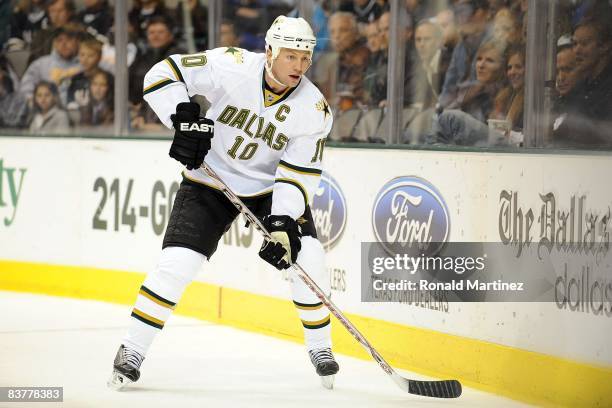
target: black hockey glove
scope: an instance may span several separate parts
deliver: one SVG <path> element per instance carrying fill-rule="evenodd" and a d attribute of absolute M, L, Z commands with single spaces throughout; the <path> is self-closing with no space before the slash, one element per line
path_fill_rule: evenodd
<path fill-rule="evenodd" d="M 214 134 L 214 121 L 200 116 L 200 108 L 197 103 L 189 102 L 177 104 L 176 114 L 171 115 L 171 120 L 175 129 L 174 139 L 170 149 L 169 155 L 183 164 L 190 170 L 195 168 L 199 168 L 211 147 L 211 140 Z"/>
<path fill-rule="evenodd" d="M 259 252 L 260 257 L 275 267 L 280 270 L 289 268 L 290 265 L 296 261 L 301 245 L 300 239 L 302 235 L 299 224 L 289 216 L 269 215 L 263 218 L 262 223 L 276 241 L 265 240 Z"/>

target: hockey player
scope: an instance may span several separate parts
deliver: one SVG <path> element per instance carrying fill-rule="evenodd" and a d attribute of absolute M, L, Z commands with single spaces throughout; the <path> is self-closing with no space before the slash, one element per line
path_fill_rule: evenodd
<path fill-rule="evenodd" d="M 264 241 L 259 256 L 280 270 L 298 261 L 325 292 L 330 292 L 324 261 L 324 250 L 317 238 L 309 205 L 319 183 L 324 144 L 333 122 L 329 106 L 320 92 L 304 75 L 310 66 L 316 39 L 305 19 L 279 16 L 266 33 L 266 53 L 259 54 L 232 47 L 219 48 L 192 55 L 173 55 L 155 65 L 144 78 L 144 97 L 164 124 L 176 130 L 169 154 L 186 166 L 164 238 L 158 267 L 148 274 L 139 292 L 128 331 L 117 353 L 109 386 L 116 389 L 139 379 L 141 363 L 155 336 L 163 327 L 187 285 L 192 281 L 205 261 L 211 258 L 223 233 L 228 230 L 238 212 L 200 167 L 204 159 L 228 185 L 262 221 L 276 241 Z M 331 351 L 330 313 L 300 279 L 291 281 L 292 298 L 302 322 L 308 354 L 324 386 L 332 389 L 334 376 L 339 368 Z M 212 106 L 204 117 L 200 116 L 200 107 L 188 99 L 195 95 L 204 95 Z"/>

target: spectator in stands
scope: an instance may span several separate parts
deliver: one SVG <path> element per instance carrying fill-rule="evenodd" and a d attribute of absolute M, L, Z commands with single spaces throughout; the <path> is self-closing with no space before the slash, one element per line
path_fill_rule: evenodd
<path fill-rule="evenodd" d="M 29 61 L 31 62 L 51 52 L 54 33 L 59 29 L 65 29 L 67 25 L 75 26 L 69 23 L 73 22 L 75 7 L 73 0 L 51 0 L 46 3 L 46 12 L 48 16 L 49 23 L 47 27 L 39 31 L 35 32 L 30 49 L 30 54 Z"/>
<path fill-rule="evenodd" d="M 90 33 L 95 36 L 100 35 L 106 37 L 108 37 L 110 29 L 113 25 L 113 11 L 107 0 L 85 0 L 83 1 L 85 8 L 78 13 L 77 18 L 80 23 L 87 27 Z"/>
<path fill-rule="evenodd" d="M 571 38 L 563 36 L 559 41 L 557 45 L 556 66 L 556 88 L 558 95 L 555 105 L 555 111 L 560 114 L 564 113 L 569 105 L 572 92 L 578 80 L 576 56 Z"/>
<path fill-rule="evenodd" d="M 132 103 L 140 103 L 142 100 L 142 86 L 145 74 L 154 64 L 164 59 L 173 54 L 180 54 L 185 53 L 185 50 L 177 46 L 172 31 L 172 21 L 164 16 L 155 16 L 150 19 L 146 32 L 147 38 L 147 44 L 146 51 L 139 54 L 129 69 L 129 98 Z"/>
<path fill-rule="evenodd" d="M 360 37 L 355 15 L 345 11 L 336 12 L 330 16 L 328 27 L 330 32 L 332 51 L 321 56 L 315 68 L 314 79 L 330 103 L 335 114 L 334 126 L 330 135 L 331 140 L 357 141 L 354 136 L 356 126 L 365 111 L 361 110 L 366 104 L 366 95 L 364 91 L 364 80 L 370 52 L 365 43 L 365 38 Z M 378 66 L 380 75 L 386 75 L 385 69 Z M 379 48 L 383 46 L 381 42 L 383 37 L 379 35 Z M 373 81 L 368 81 L 367 86 L 381 80 Z M 381 27 L 377 23 L 377 28 Z"/>
<path fill-rule="evenodd" d="M 108 42 L 103 42 L 102 51 L 102 57 L 99 66 L 106 71 L 115 74 L 116 58 L 115 35 L 115 27 L 114 25 L 110 28 Z M 139 52 L 137 45 L 137 39 L 135 35 L 135 30 L 134 30 L 128 20 L 128 32 L 127 55 L 127 63 L 128 67 L 131 66 Z"/>
<path fill-rule="evenodd" d="M 473 117 L 482 122 L 486 122 L 494 108 L 494 98 L 506 83 L 506 72 L 507 64 L 505 52 L 505 44 L 492 41 L 485 43 L 478 49 L 476 57 L 476 68 L 477 72 L 476 81 L 467 86 L 461 88 L 459 92 L 459 108 L 464 112 L 469 114 Z"/>
<path fill-rule="evenodd" d="M 332 10 L 331 0 L 315 1 L 313 12 L 312 24 L 314 33 L 317 41 L 313 58 L 315 59 L 315 64 L 321 53 L 329 49 L 329 41 L 328 20 Z"/>
<path fill-rule="evenodd" d="M 413 18 L 409 13 L 400 12 L 400 29 L 403 34 L 403 40 L 407 48 L 412 50 L 407 50 L 406 56 L 410 55 L 409 51 L 413 53 L 416 53 L 413 42 L 415 26 L 418 21 Z"/>
<path fill-rule="evenodd" d="M 612 136 L 609 131 L 612 126 L 612 35 L 609 21 L 585 20 L 575 28 L 573 39 L 577 71 L 580 80 L 571 92 L 571 102 L 568 107 L 567 115 L 558 125 L 554 135 L 555 141 L 563 141 L 569 145 L 576 146 L 608 146 L 612 144 Z"/>
<path fill-rule="evenodd" d="M 68 131 L 70 126 L 68 115 L 66 111 L 61 109 L 58 91 L 56 85 L 47 81 L 40 81 L 36 86 L 34 90 L 33 109 L 33 116 L 30 125 L 30 133 L 43 135 L 57 133 L 64 133 Z"/>
<path fill-rule="evenodd" d="M 376 20 L 366 26 L 365 32 L 367 41 L 366 43 L 370 52 L 364 77 L 364 103 L 370 107 L 376 108 L 384 101 L 386 101 L 387 95 L 388 62 L 389 24 L 390 12 L 385 12 Z"/>
<path fill-rule="evenodd" d="M 345 11 L 354 14 L 358 23 L 370 23 L 379 18 L 384 10 L 385 4 L 380 3 L 387 3 L 376 0 L 353 0 L 352 2 L 348 2 L 340 7 L 340 11 Z"/>
<path fill-rule="evenodd" d="M 608 22 L 612 21 L 612 4 L 610 1 L 602 0 L 583 0 L 579 1 L 572 1 L 571 19 L 571 23 L 575 27 L 583 21 L 591 19 L 596 19 L 602 22 Z"/>
<path fill-rule="evenodd" d="M 12 63 L 4 53 L 0 53 L 0 72 L 2 72 L 11 80 L 12 84 L 11 88 L 15 91 L 17 91 L 19 87 L 19 83 L 20 83 L 18 74 L 16 73 Z"/>
<path fill-rule="evenodd" d="M 208 41 L 208 16 L 207 9 L 197 0 L 188 0 L 187 3 L 189 10 L 189 14 L 191 18 L 192 32 L 196 50 L 204 50 L 208 48 L 207 39 Z M 177 21 L 179 30 L 176 34 L 177 38 L 184 38 L 185 36 L 183 10 L 183 6 L 180 2 L 177 7 Z"/>
<path fill-rule="evenodd" d="M 557 43 L 556 66 L 556 85 L 557 97 L 555 101 L 553 112 L 553 132 L 556 132 L 566 118 L 568 111 L 572 104 L 573 91 L 578 81 L 578 73 L 576 59 L 571 36 L 567 35 L 561 37 Z M 552 144 L 561 144 L 558 136 Z"/>
<path fill-rule="evenodd" d="M 444 110 L 434 121 L 432 132 L 428 137 L 428 143 L 438 143 L 469 146 L 488 144 L 488 129 L 485 123 L 493 112 L 495 99 L 505 82 L 505 70 L 506 66 L 504 45 L 491 41 L 480 46 L 477 52 L 477 79 L 469 86 L 462 86 L 459 91 L 458 104 L 458 109 Z"/>
<path fill-rule="evenodd" d="M 0 127 L 9 128 L 21 128 L 25 126 L 27 122 L 28 110 L 27 102 L 20 93 L 16 92 L 14 83 L 7 69 L 0 68 Z"/>
<path fill-rule="evenodd" d="M 365 25 L 363 32 L 366 39 L 366 45 L 370 53 L 368 59 L 367 66 L 364 78 L 364 99 L 366 104 L 371 105 L 377 104 L 379 102 L 374 102 L 372 97 L 378 78 L 381 73 L 378 68 L 384 55 L 380 50 L 381 46 L 380 35 L 378 29 L 378 21 L 375 20 Z"/>
<path fill-rule="evenodd" d="M 522 39 L 521 28 L 519 22 L 514 14 L 507 8 L 501 8 L 495 15 L 493 23 L 493 36 L 496 41 L 502 41 L 508 44 L 518 44 Z"/>
<path fill-rule="evenodd" d="M 80 91 L 88 92 L 93 75 L 98 71 L 102 53 L 102 43 L 92 37 L 90 37 L 80 42 L 78 56 L 80 65 L 82 71 L 71 78 L 67 93 L 66 102 L 66 107 L 71 108 L 71 103 L 75 101 L 75 92 Z"/>
<path fill-rule="evenodd" d="M 381 44 L 380 34 L 378 28 L 378 20 L 375 20 L 365 25 L 363 32 L 366 40 L 366 45 L 370 51 L 371 54 L 378 52 L 380 50 Z"/>
<path fill-rule="evenodd" d="M 455 3 L 454 11 L 461 39 L 453 51 L 451 61 L 446 76 L 439 102 L 445 108 L 455 108 L 458 104 L 458 93 L 460 89 L 466 87 L 461 83 L 468 83 L 475 80 L 476 76 L 476 56 L 478 48 L 483 44 L 488 37 L 487 32 L 489 5 L 487 0 L 459 0 Z"/>
<path fill-rule="evenodd" d="M 524 108 L 525 61 L 526 63 L 525 49 L 523 45 L 515 45 L 510 47 L 506 53 L 507 67 L 507 77 L 508 85 L 499 92 L 495 99 L 494 106 L 494 111 L 490 118 L 497 119 L 503 119 L 508 121 L 512 130 L 518 132 L 522 132 L 523 128 Z"/>
<path fill-rule="evenodd" d="M 80 71 L 80 66 L 78 62 L 77 55 L 79 40 L 79 36 L 83 33 L 76 31 L 79 27 L 72 25 L 67 25 L 56 30 L 53 40 L 53 50 L 49 55 L 43 56 L 34 61 L 27 69 L 21 80 L 20 91 L 26 98 L 31 98 L 36 84 L 43 80 L 52 82 L 57 86 L 61 86 L 65 93 L 69 84 L 65 81 Z"/>
<path fill-rule="evenodd" d="M 240 47 L 251 50 L 263 50 L 265 46 L 264 33 L 271 23 L 272 17 L 268 11 L 269 2 L 265 0 L 228 0 L 224 2 L 224 18 L 232 20 L 238 29 L 240 41 Z"/>
<path fill-rule="evenodd" d="M 446 50 L 444 51 L 451 55 L 460 38 L 459 33 L 457 27 L 455 23 L 455 19 L 454 14 L 452 9 L 448 8 L 440 11 L 435 17 L 435 21 L 442 30 L 443 32 L 443 45 Z"/>
<path fill-rule="evenodd" d="M 129 68 L 129 100 L 133 105 L 134 117 L 132 122 L 132 126 L 137 129 L 145 129 L 154 130 L 161 129 L 160 123 L 156 116 L 147 103 L 143 103 L 142 88 L 144 77 L 150 68 L 158 62 L 173 54 L 184 54 L 186 50 L 176 45 L 171 29 L 172 25 L 172 20 L 164 16 L 155 16 L 150 19 L 147 29 L 147 50 L 136 57 L 135 61 Z"/>
<path fill-rule="evenodd" d="M 363 101 L 363 82 L 369 51 L 359 35 L 356 18 L 353 14 L 346 12 L 336 12 L 329 18 L 329 28 L 333 53 L 328 53 L 320 58 L 315 71 L 315 80 L 328 100 L 332 101 L 332 105 L 335 109 L 342 105 L 344 111 Z"/>
<path fill-rule="evenodd" d="M 478 9 L 474 9 L 472 2 L 460 0 L 451 8 L 441 10 L 433 20 L 443 29 L 443 45 L 441 52 L 443 62 L 439 72 L 444 72 L 442 90 L 437 97 L 437 103 L 441 106 L 445 103 L 449 105 L 457 98 L 459 85 L 468 86 L 476 79 L 475 66 L 475 51 L 484 38 L 484 27 L 486 27 L 487 11 L 488 4 L 475 3 Z M 432 117 L 434 113 L 433 108 L 427 109 L 428 98 L 424 98 L 423 112 L 413 117 L 403 136 L 405 142 L 415 144 L 421 143 L 424 135 L 431 133 Z M 418 79 L 410 78 L 410 71 L 404 80 L 405 91 L 404 100 L 405 106 L 409 106 L 413 103 L 418 103 L 421 95 L 417 94 L 413 96 L 408 90 L 417 91 L 413 86 L 418 83 Z M 418 56 L 412 65 L 417 67 L 414 71 L 418 73 Z M 460 27 L 455 18 L 455 13 L 459 13 Z M 471 70 L 469 65 L 474 59 L 474 66 Z M 444 95 L 445 86 L 447 90 Z M 474 27 L 470 24 L 474 22 Z M 471 47 L 475 47 L 473 52 Z"/>
<path fill-rule="evenodd" d="M 424 20 L 435 16 L 435 12 L 438 7 L 438 2 L 429 0 L 404 0 L 404 5 L 406 10 L 410 16 L 413 23 L 416 24 Z"/>
<path fill-rule="evenodd" d="M 97 68 L 92 75 L 88 91 L 80 90 L 76 92 L 76 102 L 79 108 L 79 124 L 89 126 L 110 125 L 113 123 L 114 115 L 113 110 L 114 104 L 113 95 L 113 77 L 107 72 Z"/>
<path fill-rule="evenodd" d="M 587 20 L 578 25 L 574 32 L 574 49 L 576 57 L 577 67 L 582 80 L 579 85 L 584 92 L 584 96 L 590 105 L 594 104 L 611 102 L 610 94 L 612 86 L 612 31 L 609 22 L 603 22 L 592 20 Z M 601 118 L 601 116 L 594 114 L 593 118 Z"/>
<path fill-rule="evenodd" d="M 238 46 L 239 42 L 238 34 L 237 34 L 234 23 L 229 20 L 223 20 L 220 24 L 220 34 L 219 39 L 220 47 L 234 47 Z"/>
<path fill-rule="evenodd" d="M 134 0 L 132 9 L 128 12 L 128 19 L 130 23 L 130 26 L 134 31 L 137 46 L 140 52 L 145 52 L 147 45 L 147 30 L 151 19 L 158 17 L 166 18 L 170 22 L 168 26 L 170 30 L 170 33 L 174 35 L 173 29 L 174 25 L 174 17 L 175 17 L 171 11 L 165 7 L 163 0 Z"/>
<path fill-rule="evenodd" d="M 405 84 L 406 89 L 405 93 L 411 96 L 410 104 L 417 104 L 419 109 L 426 109 L 434 107 L 437 101 L 448 65 L 450 61 L 450 54 L 443 52 L 443 33 L 438 25 L 428 20 L 423 20 L 417 27 L 415 31 L 415 45 L 418 57 L 417 61 L 413 66 L 413 71 L 412 80 Z"/>
<path fill-rule="evenodd" d="M 390 20 L 391 14 L 387 11 L 382 14 L 378 21 L 380 57 L 378 62 L 373 61 L 368 64 L 368 73 L 375 72 L 373 78 L 377 80 L 373 84 L 369 105 L 360 118 L 351 136 L 358 141 L 366 141 L 372 143 L 385 143 L 385 139 L 389 131 L 389 120 L 387 107 L 388 57 L 390 42 Z M 404 66 L 404 82 L 409 85 L 413 76 L 412 68 L 417 57 L 417 53 L 411 40 L 413 35 L 412 18 L 406 13 L 402 13 L 402 21 L 399 26 L 404 28 L 404 39 L 406 48 Z M 405 128 L 419 111 L 410 107 L 402 109 L 401 122 L 401 129 Z M 404 100 L 412 100 L 412 88 L 408 85 L 404 90 Z"/>
<path fill-rule="evenodd" d="M 28 48 L 32 42 L 34 34 L 38 31 L 48 27 L 48 22 L 44 0 L 19 0 L 13 11 L 10 22 L 10 26 L 11 48 L 19 49 Z"/>

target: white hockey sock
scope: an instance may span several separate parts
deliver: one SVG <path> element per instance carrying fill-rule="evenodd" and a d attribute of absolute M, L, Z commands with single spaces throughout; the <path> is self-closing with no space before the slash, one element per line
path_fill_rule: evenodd
<path fill-rule="evenodd" d="M 305 342 L 307 350 L 312 350 L 327 347 L 331 347 L 331 328 L 330 315 L 328 309 L 324 306 L 309 288 L 298 278 L 294 278 L 291 285 L 293 302 L 298 311 L 304 330 Z M 298 256 L 297 261 L 326 294 L 330 294 L 330 287 L 328 274 L 325 265 L 325 255 L 323 247 L 318 240 L 308 236 L 301 238 L 302 248 Z"/>
<path fill-rule="evenodd" d="M 157 267 L 148 274 L 139 291 L 137 299 L 131 315 L 130 327 L 122 342 L 127 347 L 135 350 L 144 356 L 152 343 L 156 335 L 163 327 L 165 323 L 170 316 L 187 285 L 194 279 L 206 257 L 198 252 L 182 247 L 168 247 L 163 249 Z"/>

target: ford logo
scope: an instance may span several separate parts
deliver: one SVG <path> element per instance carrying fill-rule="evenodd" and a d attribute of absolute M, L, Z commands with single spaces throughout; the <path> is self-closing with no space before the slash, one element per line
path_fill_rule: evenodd
<path fill-rule="evenodd" d="M 323 172 L 319 186 L 315 193 L 311 209 L 319 240 L 323 245 L 326 251 L 332 248 L 339 240 L 345 228 L 347 217 L 347 213 L 346 200 L 337 182 L 329 174 Z"/>
<path fill-rule="evenodd" d="M 392 254 L 412 248 L 430 255 L 436 254 L 448 239 L 450 230 L 449 213 L 445 202 L 441 195 L 433 185 L 427 181 L 415 176 L 396 178 L 386 183 L 376 197 L 372 214 L 372 223 L 376 240 L 380 242 L 387 252 Z"/>

